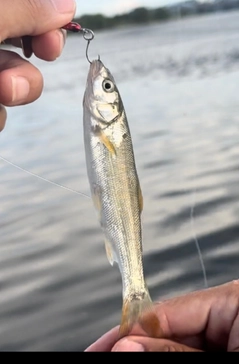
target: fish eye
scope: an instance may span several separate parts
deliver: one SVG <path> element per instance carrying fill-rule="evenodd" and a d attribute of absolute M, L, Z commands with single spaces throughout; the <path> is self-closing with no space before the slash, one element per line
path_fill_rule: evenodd
<path fill-rule="evenodd" d="M 114 90 L 114 85 L 112 81 L 108 79 L 107 79 L 105 80 L 104 80 L 102 85 L 104 90 L 104 91 L 109 92 L 113 92 Z"/>

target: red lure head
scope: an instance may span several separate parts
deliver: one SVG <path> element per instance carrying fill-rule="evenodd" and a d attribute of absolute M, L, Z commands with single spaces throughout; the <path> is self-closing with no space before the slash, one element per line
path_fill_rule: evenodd
<path fill-rule="evenodd" d="M 82 31 L 82 29 L 81 25 L 75 22 L 71 22 L 69 23 L 61 28 L 63 28 L 63 29 L 74 32 L 78 32 Z"/>

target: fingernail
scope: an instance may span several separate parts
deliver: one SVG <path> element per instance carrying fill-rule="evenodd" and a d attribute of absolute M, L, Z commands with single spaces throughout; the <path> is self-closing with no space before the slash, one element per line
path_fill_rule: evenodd
<path fill-rule="evenodd" d="M 51 0 L 52 3 L 57 12 L 62 13 L 74 13 L 76 8 L 76 2 L 73 0 Z"/>
<path fill-rule="evenodd" d="M 126 339 L 122 339 L 121 341 L 116 344 L 112 350 L 114 352 L 144 352 L 145 350 L 142 344 L 137 342 Z"/>
<path fill-rule="evenodd" d="M 28 97 L 30 89 L 30 85 L 27 79 L 23 77 L 18 76 L 18 77 L 13 76 L 11 77 L 12 83 L 12 103 L 15 104 L 19 104 L 26 101 L 27 96 Z"/>

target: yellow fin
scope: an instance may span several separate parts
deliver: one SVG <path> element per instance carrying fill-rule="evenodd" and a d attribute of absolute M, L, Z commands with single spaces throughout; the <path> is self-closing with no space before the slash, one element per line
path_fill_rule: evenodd
<path fill-rule="evenodd" d="M 134 325 L 138 324 L 148 336 L 157 338 L 158 337 L 162 337 L 162 331 L 160 327 L 160 323 L 151 300 L 147 290 L 143 297 L 139 297 L 131 299 L 131 300 L 126 298 L 123 302 L 122 315 L 121 323 L 119 331 L 119 337 L 121 338 L 125 336 L 129 335 L 134 326 Z"/>
<path fill-rule="evenodd" d="M 116 151 L 114 146 L 113 144 L 102 131 L 100 135 L 100 137 L 99 135 L 101 141 L 112 155 L 116 155 Z"/>
<path fill-rule="evenodd" d="M 98 136 L 102 144 L 104 144 L 104 145 L 112 155 L 116 155 L 116 151 L 115 148 L 113 144 L 105 134 L 99 127 L 95 127 L 94 129 L 94 133 Z"/>
<path fill-rule="evenodd" d="M 141 213 L 143 209 L 143 197 L 141 188 L 139 185 L 138 192 L 139 205 L 140 213 Z"/>
<path fill-rule="evenodd" d="M 105 244 L 106 254 L 110 264 L 113 266 L 115 259 L 115 255 L 113 250 L 112 245 L 106 238 L 105 240 Z"/>

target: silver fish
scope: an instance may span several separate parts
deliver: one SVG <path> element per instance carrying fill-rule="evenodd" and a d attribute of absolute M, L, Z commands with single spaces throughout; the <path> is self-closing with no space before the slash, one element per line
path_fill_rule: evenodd
<path fill-rule="evenodd" d="M 90 67 L 83 104 L 84 116 L 84 136 L 87 171 L 93 200 L 105 238 L 106 253 L 110 264 L 117 262 L 121 273 L 123 286 L 123 304 L 120 331 L 120 337 L 127 335 L 135 323 L 139 323 L 146 331 L 153 331 L 153 335 L 158 336 L 154 333 L 159 330 L 159 325 L 143 274 L 142 249 L 141 219 L 140 215 L 143 207 L 143 200 L 136 168 L 130 131 L 122 101 L 114 79 L 110 72 L 100 60 L 94 60 Z"/>

